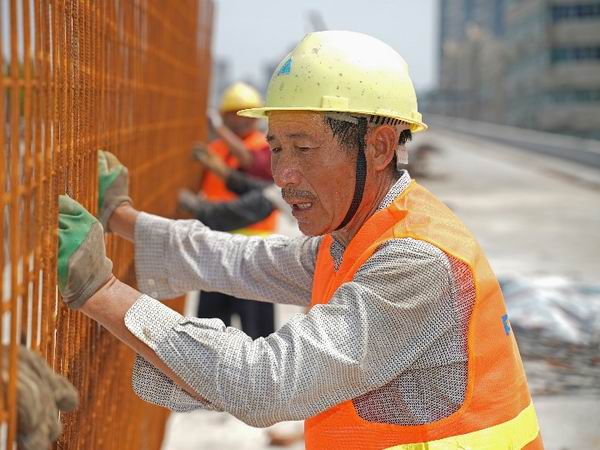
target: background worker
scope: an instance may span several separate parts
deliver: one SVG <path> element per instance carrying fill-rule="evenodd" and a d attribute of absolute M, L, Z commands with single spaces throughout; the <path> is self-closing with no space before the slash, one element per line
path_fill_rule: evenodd
<path fill-rule="evenodd" d="M 206 169 L 210 171 L 224 181 L 227 189 L 237 195 L 237 199 L 225 201 L 209 201 L 191 191 L 184 189 L 179 192 L 178 201 L 179 207 L 189 213 L 213 230 L 222 231 L 232 231 L 244 228 L 267 218 L 276 210 L 282 211 L 291 217 L 291 211 L 289 207 L 281 197 L 281 190 L 274 184 L 233 169 L 229 167 L 217 156 L 210 152 L 197 150 L 196 155 Z"/>
<path fill-rule="evenodd" d="M 101 175 L 101 217 L 112 231 L 135 242 L 137 277 L 142 294 L 117 280 L 111 273 L 98 222 L 73 200 L 61 196 L 59 270 L 60 289 L 67 303 L 94 318 L 143 356 L 137 360 L 132 383 L 140 397 L 179 410 L 202 408 L 225 410 L 257 427 L 284 420 L 305 419 L 306 449 L 384 449 L 445 448 L 541 449 L 542 443 L 524 372 L 498 283 L 478 243 L 456 216 L 398 166 L 405 158 L 405 144 L 413 132 L 425 130 L 405 61 L 391 48 L 370 36 L 348 32 L 310 33 L 278 66 L 269 85 L 266 107 L 240 112 L 255 117 L 268 115 L 274 177 L 306 237 L 292 239 L 274 235 L 265 239 L 223 234 L 209 230 L 196 221 L 174 221 L 139 212 L 125 199 L 127 191 L 109 180 L 126 179 L 126 170 L 117 164 Z M 216 321 L 184 318 L 151 297 L 170 297 L 200 286 L 266 301 L 312 305 L 307 314 L 299 314 L 270 336 L 255 340 Z"/>
<path fill-rule="evenodd" d="M 192 214 L 197 219 L 213 230 L 222 231 L 231 231 L 246 227 L 269 217 L 276 209 L 287 214 L 291 217 L 291 211 L 288 204 L 281 198 L 281 190 L 274 184 L 230 168 L 217 156 L 208 152 L 202 152 L 200 157 L 203 165 L 224 181 L 228 190 L 238 195 L 237 199 L 219 202 L 208 201 L 186 189 L 180 190 L 178 200 L 180 209 Z"/>
<path fill-rule="evenodd" d="M 236 115 L 239 110 L 263 106 L 263 101 L 257 90 L 245 83 L 237 82 L 228 87 L 222 95 L 218 111 L 210 109 L 207 113 L 210 126 L 217 138 L 208 145 L 209 151 L 223 160 L 228 167 L 240 170 L 248 174 L 268 181 L 272 181 L 270 162 L 270 150 L 264 134 L 259 128 L 258 120 Z M 207 173 L 203 180 L 201 192 L 210 200 L 227 200 L 236 197 L 225 188 L 221 179 L 214 174 Z"/>
<path fill-rule="evenodd" d="M 242 109 L 258 107 L 262 106 L 261 95 L 252 87 L 240 81 L 228 87 L 222 95 L 219 111 L 210 110 L 208 116 L 210 125 L 218 138 L 209 144 L 208 151 L 223 162 L 225 167 L 242 171 L 247 174 L 272 183 L 270 164 L 270 150 L 263 132 L 258 129 L 258 123 L 256 119 L 237 116 L 237 112 Z M 273 209 L 263 217 L 269 202 L 257 193 L 252 193 L 240 200 L 237 193 L 228 189 L 222 173 L 215 173 L 216 165 L 213 163 L 203 180 L 201 193 L 208 201 L 218 203 L 214 206 L 229 214 L 216 218 L 217 210 L 213 208 L 210 212 L 205 209 L 203 213 L 209 213 L 217 231 L 231 231 L 248 235 L 266 236 L 274 232 L 277 224 L 277 214 Z M 200 293 L 197 316 L 203 318 L 219 318 L 229 327 L 234 314 L 238 316 L 243 330 L 253 338 L 270 335 L 274 330 L 274 304 L 264 302 L 248 301 L 220 292 L 210 292 L 204 291 Z M 235 227 L 241 222 L 247 222 L 241 226 Z M 253 209 L 256 205 L 262 209 Z M 238 220 L 244 215 L 244 221 Z M 223 202 L 237 201 L 227 204 Z"/>

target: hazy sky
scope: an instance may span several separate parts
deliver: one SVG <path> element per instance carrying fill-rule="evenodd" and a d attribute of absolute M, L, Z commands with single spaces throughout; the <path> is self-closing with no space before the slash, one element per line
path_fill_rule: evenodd
<path fill-rule="evenodd" d="M 328 29 L 364 32 L 384 41 L 396 49 L 407 60 L 415 87 L 420 90 L 431 88 L 437 81 L 438 0 L 295 0 L 215 0 L 215 16 L 213 49 L 215 56 L 229 58 L 233 78 L 249 78 L 258 84 L 265 79 L 263 64 L 267 62 L 277 62 L 308 32 L 313 31 L 309 24 L 308 15 L 309 11 L 318 11 Z M 7 2 L 0 0 L 0 16 L 3 22 L 4 50 L 8 53 L 8 25 Z"/>
<path fill-rule="evenodd" d="M 311 10 L 319 11 L 328 29 L 364 32 L 384 41 L 396 49 L 407 61 L 415 87 L 420 90 L 428 89 L 435 85 L 437 76 L 437 30 L 438 0 L 295 0 L 216 0 L 216 8 L 213 50 L 216 57 L 224 57 L 230 60 L 233 78 L 249 78 L 260 83 L 264 78 L 263 62 L 280 60 L 288 50 L 308 32 L 313 30 L 309 27 L 308 14 Z"/>

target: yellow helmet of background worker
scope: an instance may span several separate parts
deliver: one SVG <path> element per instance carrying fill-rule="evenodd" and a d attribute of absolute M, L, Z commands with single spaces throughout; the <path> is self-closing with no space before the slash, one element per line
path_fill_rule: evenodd
<path fill-rule="evenodd" d="M 266 105 L 240 111 L 241 116 L 260 118 L 273 111 L 294 111 L 298 110 L 340 112 L 386 117 L 407 122 L 413 132 L 421 131 L 427 128 L 418 112 L 416 95 L 405 60 L 391 47 L 379 40 L 365 34 L 345 31 L 326 31 L 308 34 L 279 64 L 272 76 L 268 86 Z"/>
<path fill-rule="evenodd" d="M 227 88 L 223 93 L 219 109 L 221 113 L 243 110 L 249 108 L 258 108 L 263 106 L 263 102 L 261 96 L 257 90 L 246 83 L 240 82 L 236 82 Z"/>

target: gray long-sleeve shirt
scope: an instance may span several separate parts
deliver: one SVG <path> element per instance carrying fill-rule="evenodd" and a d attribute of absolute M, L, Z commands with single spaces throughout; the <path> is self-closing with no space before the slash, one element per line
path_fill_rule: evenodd
<path fill-rule="evenodd" d="M 165 376 L 141 358 L 137 359 L 133 377 L 134 390 L 144 399 L 177 410 L 200 408 L 225 410 L 253 426 L 266 426 L 279 421 L 307 418 L 351 398 L 358 414 L 366 420 L 385 423 L 416 424 L 437 420 L 457 410 L 463 402 L 467 375 L 466 329 L 474 299 L 474 289 L 468 268 L 428 243 L 407 238 L 392 240 L 382 245 L 359 269 L 352 280 L 337 289 L 329 303 L 315 306 L 306 314 L 299 314 L 270 336 L 253 340 L 239 330 L 225 327 L 220 320 L 183 317 L 152 298 L 170 298 L 191 290 L 222 291 L 239 297 L 307 306 L 310 302 L 316 255 L 321 241 L 319 237 L 292 238 L 273 236 L 264 239 L 214 232 L 195 221 L 173 221 L 141 213 L 135 229 L 137 275 L 140 288 L 144 293 L 126 314 L 125 323 L 128 329 L 155 351 L 162 360 L 207 402 L 194 400 Z M 405 171 L 379 207 L 384 209 L 406 186 L 410 179 Z M 344 248 L 338 242 L 330 248 L 337 266 L 342 260 Z"/>

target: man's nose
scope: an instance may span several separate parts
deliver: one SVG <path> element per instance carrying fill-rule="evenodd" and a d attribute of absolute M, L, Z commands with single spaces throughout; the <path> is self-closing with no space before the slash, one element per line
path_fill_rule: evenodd
<path fill-rule="evenodd" d="M 282 157 L 278 157 L 277 160 L 272 160 L 272 171 L 274 180 L 277 185 L 282 188 L 286 186 L 294 186 L 299 184 L 301 179 L 300 172 L 288 158 Z"/>

